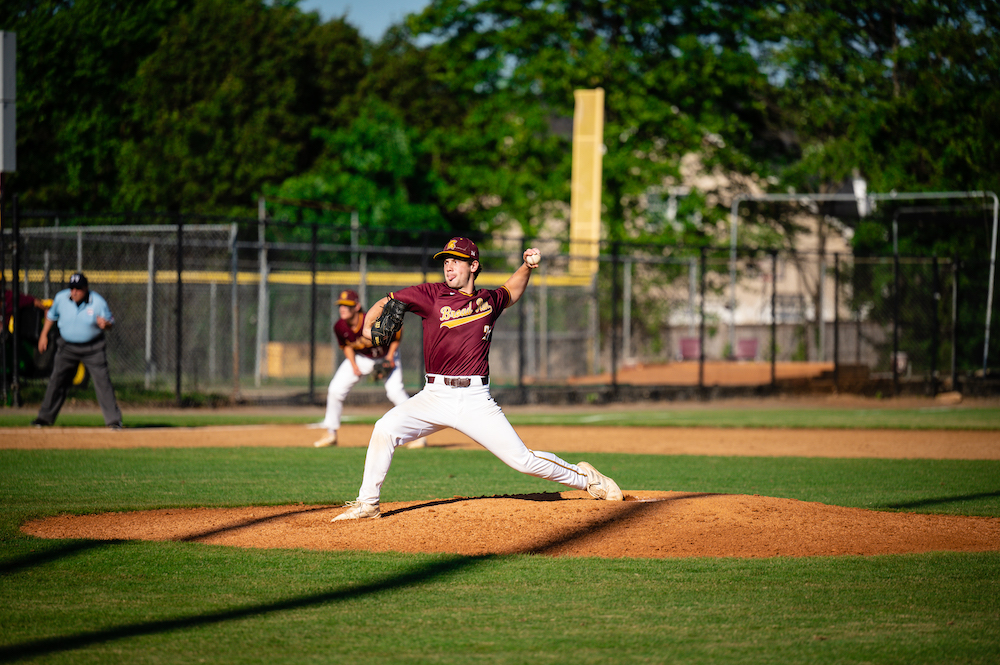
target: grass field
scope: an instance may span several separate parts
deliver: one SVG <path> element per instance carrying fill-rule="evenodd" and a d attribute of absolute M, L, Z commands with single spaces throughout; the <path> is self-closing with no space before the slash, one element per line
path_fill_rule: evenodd
<path fill-rule="evenodd" d="M 564 559 L 525 555 L 473 557 L 236 549 L 187 543 L 42 540 L 21 534 L 18 527 L 26 520 L 47 515 L 173 507 L 342 502 L 355 496 L 364 449 L 334 449 L 318 464 L 311 450 L 300 448 L 0 450 L 0 662 L 91 663 L 675 663 L 994 663 L 1000 661 L 1000 553 L 942 553 L 865 557 L 742 559 Z M 606 454 L 590 456 L 596 465 L 635 489 L 751 493 L 872 509 L 1000 517 L 1000 461 L 961 461 L 671 456 Z M 620 414 L 604 411 L 566 416 L 574 422 L 675 425 L 976 428 L 1000 432 L 1000 411 L 993 409 L 771 411 L 691 409 Z M 427 449 L 393 470 L 383 495 L 384 501 L 551 491 L 552 485 L 509 471 L 486 452 Z M 176 420 L 150 414 L 148 424 L 225 424 L 227 416 L 185 414 Z M 558 423 L 545 413 L 511 417 L 514 423 Z M 87 418 L 67 415 L 60 425 L 99 425 Z M 4 415 L 0 424 L 20 425 Z"/>
<path fill-rule="evenodd" d="M 975 408 L 930 406 L 921 408 L 840 408 L 762 407 L 740 406 L 721 409 L 696 408 L 605 410 L 598 408 L 585 411 L 553 408 L 545 413 L 511 411 L 507 417 L 513 425 L 581 425 L 672 427 L 810 427 L 852 429 L 946 429 L 1000 430 L 1000 408 L 989 406 Z M 319 408 L 308 414 L 265 414 L 191 409 L 177 412 L 143 413 L 126 412 L 124 420 L 128 427 L 148 427 L 155 426 L 188 427 L 269 424 L 310 424 L 322 418 Z M 100 427 L 104 422 L 99 412 L 60 414 L 57 425 L 62 427 Z M 0 410 L 0 427 L 27 427 L 36 415 L 32 412 L 4 413 Z M 381 411 L 364 415 L 346 415 L 343 422 L 373 424 L 381 415 Z"/>

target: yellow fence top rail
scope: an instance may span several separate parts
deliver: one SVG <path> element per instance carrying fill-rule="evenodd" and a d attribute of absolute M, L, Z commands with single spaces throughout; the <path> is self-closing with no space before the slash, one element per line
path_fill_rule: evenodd
<path fill-rule="evenodd" d="M 84 269 L 85 273 L 92 284 L 146 284 L 149 280 L 149 272 L 142 270 L 123 270 L 105 271 Z M 391 286 L 417 284 L 425 281 L 423 273 L 418 272 L 369 272 L 364 275 L 366 284 L 376 286 Z M 564 287 L 590 286 L 591 280 L 590 275 L 540 275 L 536 273 L 530 283 L 537 286 Z M 233 278 L 230 271 L 183 270 L 182 281 L 186 284 L 230 284 Z M 357 271 L 324 271 L 316 273 L 316 285 L 353 285 L 362 283 L 362 274 Z M 271 284 L 284 284 L 307 285 L 312 284 L 312 276 L 310 271 L 279 271 L 268 273 L 267 281 Z M 483 273 L 477 279 L 477 286 L 494 287 L 502 285 L 511 276 L 506 273 Z M 177 270 L 157 270 L 154 274 L 156 284 L 172 284 L 177 282 Z M 237 284 L 252 285 L 260 282 L 260 273 L 252 271 L 238 271 Z M 60 284 L 65 282 L 76 270 L 49 270 L 50 283 Z M 27 273 L 28 284 L 40 284 L 46 279 L 42 269 L 29 269 Z M 427 281 L 440 281 L 441 274 L 437 271 L 427 273 Z M 4 272 L 7 280 L 12 280 L 12 272 L 8 269 Z M 17 280 L 23 284 L 25 273 L 22 269 Z"/>

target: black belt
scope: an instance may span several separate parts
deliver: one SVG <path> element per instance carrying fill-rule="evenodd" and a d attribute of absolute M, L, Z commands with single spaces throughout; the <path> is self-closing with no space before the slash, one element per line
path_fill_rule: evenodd
<path fill-rule="evenodd" d="M 474 379 L 467 377 L 454 377 L 442 376 L 426 375 L 426 380 L 429 385 L 440 379 L 443 384 L 452 387 L 466 388 L 472 385 Z M 480 385 L 488 385 L 488 375 L 481 377 L 474 377 L 480 381 Z"/>
<path fill-rule="evenodd" d="M 61 338 L 64 344 L 75 346 L 84 346 L 93 344 L 97 342 L 103 341 L 105 338 L 103 331 L 102 332 L 89 341 L 83 342 L 70 342 L 64 339 L 66 338 Z"/>

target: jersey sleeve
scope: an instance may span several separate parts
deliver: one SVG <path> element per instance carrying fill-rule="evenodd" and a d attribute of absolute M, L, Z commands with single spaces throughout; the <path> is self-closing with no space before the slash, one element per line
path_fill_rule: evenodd
<path fill-rule="evenodd" d="M 408 287 L 391 293 L 391 297 L 407 305 L 409 310 L 422 318 L 426 318 L 431 311 L 435 298 L 435 292 L 443 285 L 439 284 L 426 283 Z"/>
<path fill-rule="evenodd" d="M 512 299 L 512 295 L 504 285 L 494 290 L 490 291 L 491 297 L 496 313 L 497 318 L 510 304 Z"/>

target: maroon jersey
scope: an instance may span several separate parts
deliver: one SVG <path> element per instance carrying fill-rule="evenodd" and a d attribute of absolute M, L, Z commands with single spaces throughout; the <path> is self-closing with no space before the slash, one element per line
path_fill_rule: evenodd
<path fill-rule="evenodd" d="M 448 287 L 445 282 L 415 285 L 393 293 L 392 297 L 408 305 L 410 310 L 423 319 L 424 348 L 424 362 L 427 373 L 455 376 L 489 376 L 489 353 L 494 323 L 511 301 L 511 294 L 504 286 L 494 290 L 480 289 L 470 295 Z"/>
<path fill-rule="evenodd" d="M 356 353 L 376 360 L 386 355 L 387 348 L 373 346 L 371 342 L 362 336 L 365 312 L 361 311 L 357 328 L 351 328 L 348 321 L 340 319 L 334 324 L 334 331 L 340 347 L 350 346 Z M 401 332 L 397 334 L 397 340 L 401 336 Z"/>

